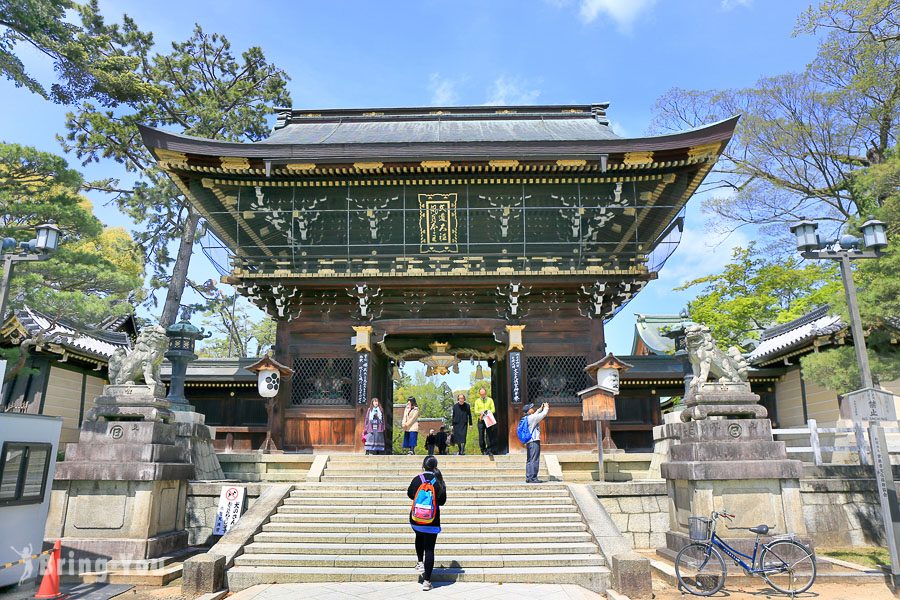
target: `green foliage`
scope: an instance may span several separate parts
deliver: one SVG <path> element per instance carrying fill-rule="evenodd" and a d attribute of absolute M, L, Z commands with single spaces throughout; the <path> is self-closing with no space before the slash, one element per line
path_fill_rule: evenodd
<path fill-rule="evenodd" d="M 151 287 L 168 289 L 162 321 L 174 318 L 187 278 L 187 267 L 200 218 L 190 208 L 181 192 L 156 165 L 156 159 L 142 143 L 136 126 L 170 127 L 188 135 L 231 141 L 258 141 L 267 134 L 266 118 L 274 106 L 290 105 L 286 73 L 268 62 L 260 48 L 252 47 L 236 56 L 224 35 L 206 33 L 198 24 L 188 41 L 173 43 L 168 53 L 155 52 L 152 33 L 141 31 L 134 19 L 124 16 L 121 24 L 106 24 L 98 13 L 92 12 L 90 26 L 105 32 L 115 52 L 138 59 L 135 72 L 148 89 L 116 110 L 105 109 L 89 101 L 82 102 L 67 117 L 64 147 L 87 163 L 111 158 L 139 177 L 132 187 L 122 187 L 116 179 L 90 183 L 93 188 L 111 192 L 120 209 L 142 226 L 135 235 L 152 269 Z M 174 240 L 180 240 L 179 252 L 174 258 L 169 251 Z"/>
<path fill-rule="evenodd" d="M 673 88 L 657 101 L 653 128 L 660 132 L 676 130 L 712 122 L 738 114 L 742 115 L 736 134 L 714 171 L 720 175 L 708 178 L 709 186 L 727 190 L 727 194 L 714 195 L 705 205 L 723 227 L 762 226 L 762 231 L 784 241 L 787 236 L 787 224 L 808 216 L 833 224 L 829 236 L 855 215 L 865 215 L 878 207 L 878 198 L 863 193 L 853 184 L 861 169 L 881 163 L 896 143 L 900 116 L 900 26 L 896 17 L 900 10 L 899 0 L 828 0 L 805 12 L 798 21 L 797 33 L 827 32 L 820 42 L 816 57 L 802 72 L 776 75 L 761 79 L 755 86 L 743 89 L 700 91 Z"/>
<path fill-rule="evenodd" d="M 120 101 L 130 101 L 153 90 L 143 82 L 136 71 L 140 60 L 137 56 L 129 56 L 113 44 L 107 29 L 97 17 L 98 11 L 96 0 L 82 6 L 70 0 L 0 0 L 0 72 L 18 87 L 24 87 L 46 99 L 65 104 L 92 97 L 104 105 L 112 105 Z M 17 54 L 17 48 L 28 44 L 52 60 L 58 80 L 48 89 L 30 75 L 25 64 Z M 66 18 L 69 11 L 79 13 L 81 24 L 75 24 Z"/>
<path fill-rule="evenodd" d="M 860 374 L 853 346 L 846 345 L 810 354 L 801 357 L 801 365 L 805 378 L 840 394 L 860 389 L 862 386 Z M 868 355 L 873 378 L 886 382 L 900 378 L 900 352 L 891 349 L 881 354 L 868 349 Z"/>
<path fill-rule="evenodd" d="M 260 356 L 265 349 L 274 345 L 276 329 L 274 320 L 266 316 L 254 321 L 250 316 L 246 300 L 224 296 L 216 289 L 217 297 L 207 299 L 204 312 L 203 327 L 213 334 L 211 338 L 202 342 L 198 354 L 203 357 L 218 358 Z"/>
<path fill-rule="evenodd" d="M 131 311 L 130 301 L 141 300 L 142 261 L 135 245 L 126 232 L 120 228 L 105 228 L 93 213 L 90 202 L 78 193 L 83 180 L 77 171 L 69 169 L 62 158 L 30 147 L 0 143 L 0 237 L 12 237 L 19 241 L 26 241 L 34 236 L 34 226 L 53 218 L 62 230 L 62 236 L 58 250 L 46 261 L 17 264 L 11 283 L 10 301 L 13 308 L 28 304 L 52 317 L 67 317 L 86 324 L 94 323 L 111 314 L 122 314 Z"/>
<path fill-rule="evenodd" d="M 702 285 L 701 293 L 687 305 L 691 319 L 709 326 L 714 338 L 723 346 L 733 345 L 746 348 L 748 340 L 758 339 L 760 332 L 770 325 L 789 321 L 805 314 L 816 307 L 831 302 L 835 296 L 841 293 L 841 284 L 831 264 L 803 263 L 792 257 L 784 259 L 768 256 L 751 243 L 748 248 L 735 248 L 732 263 L 727 264 L 722 272 L 692 280 L 677 289 L 681 290 Z"/>

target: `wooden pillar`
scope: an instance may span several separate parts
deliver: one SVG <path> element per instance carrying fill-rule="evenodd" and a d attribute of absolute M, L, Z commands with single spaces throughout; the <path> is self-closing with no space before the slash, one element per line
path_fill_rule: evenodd
<path fill-rule="evenodd" d="M 280 450 L 285 450 L 285 410 L 291 406 L 292 390 L 294 384 L 292 377 L 287 381 L 287 385 L 281 385 L 278 394 L 273 400 L 273 413 L 271 419 L 271 436 L 276 447 Z M 294 368 L 294 362 L 289 350 L 290 334 L 288 321 L 278 321 L 276 325 L 276 342 L 274 350 L 274 359 L 284 365 Z"/>
<path fill-rule="evenodd" d="M 590 348 L 587 358 L 587 363 L 590 364 L 599 360 L 606 356 L 606 349 L 603 322 L 602 318 L 591 318 L 589 321 L 589 330 Z M 603 445 L 603 449 L 616 449 L 616 445 L 612 440 L 610 429 L 610 421 L 603 420 L 600 427 L 594 428 L 598 435 L 602 435 Z"/>

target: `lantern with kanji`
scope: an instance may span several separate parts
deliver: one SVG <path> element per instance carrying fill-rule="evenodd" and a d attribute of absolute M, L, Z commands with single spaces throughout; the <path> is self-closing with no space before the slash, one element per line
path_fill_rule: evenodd
<path fill-rule="evenodd" d="M 267 425 L 266 438 L 260 450 L 265 453 L 278 451 L 272 439 L 273 414 L 275 407 L 274 397 L 278 395 L 282 379 L 292 375 L 293 370 L 266 355 L 255 363 L 245 368 L 249 371 L 257 373 L 258 389 L 260 396 L 267 399 L 266 409 L 267 413 Z"/>

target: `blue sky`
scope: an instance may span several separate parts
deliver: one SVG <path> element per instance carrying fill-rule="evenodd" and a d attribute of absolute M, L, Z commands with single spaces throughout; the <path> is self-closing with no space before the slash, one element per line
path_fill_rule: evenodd
<path fill-rule="evenodd" d="M 617 134 L 637 137 L 647 132 L 654 102 L 671 86 L 702 89 L 749 86 L 764 76 L 802 69 L 815 53 L 815 38 L 791 36 L 796 17 L 809 4 L 804 1 L 762 0 L 473 0 L 401 2 L 350 0 L 276 2 L 224 0 L 156 1 L 100 0 L 101 7 L 110 20 L 128 12 L 145 29 L 152 30 L 160 47 L 189 36 L 195 22 L 230 39 L 236 53 L 254 44 L 262 47 L 268 59 L 290 73 L 293 104 L 299 108 L 363 107 L 430 105 L 611 102 L 608 113 Z M 725 239 L 707 234 L 698 196 L 690 202 L 684 240 L 659 277 L 606 326 L 609 349 L 620 354 L 630 352 L 634 313 L 679 312 L 692 293 L 673 293 L 671 289 L 690 277 L 713 272 L 725 263 L 733 246 L 747 242 L 747 234 L 734 234 Z M 4 81 L 0 85 L 4 109 L 0 113 L 1 139 L 60 153 L 54 136 L 63 130 L 65 107 L 55 106 Z M 33 50 L 23 54 L 38 79 L 48 82 L 53 70 Z M 110 224 L 132 226 L 112 207 L 99 209 L 106 199 L 93 195 L 99 217 Z M 89 178 L 125 175 L 117 164 L 103 162 L 84 169 Z M 192 275 L 203 280 L 214 275 L 205 257 L 197 252 L 192 263 Z"/>

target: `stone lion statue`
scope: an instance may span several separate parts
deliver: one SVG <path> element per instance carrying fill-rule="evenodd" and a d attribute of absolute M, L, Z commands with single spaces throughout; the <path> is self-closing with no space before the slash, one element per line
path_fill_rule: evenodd
<path fill-rule="evenodd" d="M 168 345 L 168 339 L 164 328 L 158 325 L 148 325 L 141 330 L 137 338 L 135 347 L 129 352 L 122 348 L 118 348 L 110 358 L 108 368 L 110 382 L 115 385 L 134 384 L 142 378 L 147 385 L 156 385 L 161 383 L 159 372 L 164 353 Z"/>
<path fill-rule="evenodd" d="M 689 387 L 694 388 L 706 382 L 711 375 L 721 383 L 741 383 L 747 381 L 748 363 L 738 348 L 731 346 L 726 353 L 720 349 L 712 337 L 708 327 L 701 325 L 693 324 L 685 328 L 686 335 L 685 340 L 689 359 L 694 374 Z"/>

